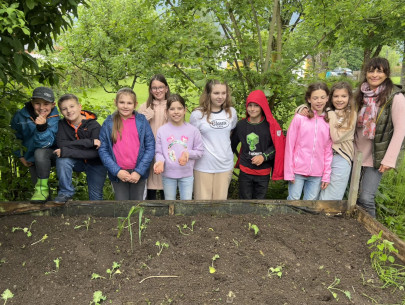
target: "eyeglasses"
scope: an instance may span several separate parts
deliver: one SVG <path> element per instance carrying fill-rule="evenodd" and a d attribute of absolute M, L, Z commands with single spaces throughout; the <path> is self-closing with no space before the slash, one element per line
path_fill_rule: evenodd
<path fill-rule="evenodd" d="M 163 91 L 166 87 L 167 86 L 162 86 L 158 87 L 152 87 L 151 90 L 155 92 L 159 91 Z"/>

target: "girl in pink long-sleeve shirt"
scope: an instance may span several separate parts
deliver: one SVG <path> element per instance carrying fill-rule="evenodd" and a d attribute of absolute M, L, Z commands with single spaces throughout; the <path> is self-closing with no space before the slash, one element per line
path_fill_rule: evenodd
<path fill-rule="evenodd" d="M 364 73 L 365 77 L 362 83 L 360 83 L 356 96 L 356 101 L 358 108 L 358 117 L 355 138 L 355 151 L 363 153 L 362 174 L 359 196 L 357 204 L 365 209 L 372 217 L 376 217 L 375 200 L 375 195 L 378 189 L 383 173 L 395 167 L 405 136 L 405 98 L 402 91 L 391 82 L 390 75 L 390 67 L 387 59 L 377 57 L 372 59 L 364 66 Z M 377 130 L 391 136 L 388 144 L 386 139 L 381 139 L 381 134 Z M 384 141 L 388 145 L 383 145 Z"/>
<path fill-rule="evenodd" d="M 287 133 L 284 163 L 284 179 L 289 181 L 288 192 L 289 190 L 288 200 L 300 200 L 303 191 L 304 193 L 303 200 L 316 200 L 321 189 L 326 189 L 330 181 L 332 157 L 333 159 L 332 146 L 328 123 L 325 120 L 325 109 L 329 94 L 329 90 L 326 84 L 322 83 L 315 83 L 308 86 L 305 98 L 310 107 L 309 116 L 304 116 L 296 114 L 291 123 Z"/>

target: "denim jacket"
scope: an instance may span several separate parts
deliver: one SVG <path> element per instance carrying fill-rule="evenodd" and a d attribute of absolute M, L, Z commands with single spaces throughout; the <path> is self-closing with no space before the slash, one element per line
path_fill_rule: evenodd
<path fill-rule="evenodd" d="M 134 112 L 135 114 L 136 127 L 138 132 L 140 145 L 136 166 L 134 169 L 141 177 L 141 179 L 146 179 L 149 174 L 149 167 L 154 157 L 155 149 L 155 139 L 150 126 L 144 115 Z M 121 169 L 117 163 L 113 150 L 113 145 L 111 137 L 112 132 L 113 120 L 112 121 L 113 116 L 119 114 L 115 113 L 113 115 L 109 115 L 101 127 L 99 138 L 101 142 L 101 145 L 98 151 L 100 158 L 107 169 L 109 177 L 111 181 L 119 181 L 118 176 L 117 178 L 118 173 Z"/>

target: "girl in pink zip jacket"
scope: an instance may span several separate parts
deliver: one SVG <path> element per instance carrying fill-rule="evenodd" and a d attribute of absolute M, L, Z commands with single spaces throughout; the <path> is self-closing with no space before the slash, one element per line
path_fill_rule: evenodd
<path fill-rule="evenodd" d="M 321 189 L 326 189 L 330 181 L 332 157 L 333 159 L 332 144 L 328 123 L 325 119 L 325 107 L 328 100 L 329 90 L 325 83 L 315 83 L 308 86 L 305 99 L 309 105 L 310 109 L 308 116 L 304 116 L 296 114 L 293 119 L 288 130 L 286 142 L 284 164 L 284 180 L 289 181 L 288 190 L 288 200 L 300 200 L 303 191 L 304 193 L 303 200 L 316 200 Z"/>

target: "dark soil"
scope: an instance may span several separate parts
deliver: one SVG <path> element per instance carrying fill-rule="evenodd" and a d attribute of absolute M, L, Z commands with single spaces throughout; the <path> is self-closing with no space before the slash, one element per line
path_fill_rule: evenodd
<path fill-rule="evenodd" d="M 117 218 L 92 218 L 88 232 L 85 226 L 75 229 L 75 226 L 83 225 L 87 217 L 52 217 L 16 216 L 0 218 L 0 293 L 9 288 L 15 295 L 6 304 L 91 304 L 94 291 L 101 291 L 106 298 L 101 304 L 131 305 L 136 304 L 268 304 L 276 305 L 307 304 L 400 304 L 404 296 L 403 292 L 377 288 L 382 285 L 370 265 L 370 251 L 366 244 L 371 235 L 353 219 L 315 215 L 295 215 L 289 214 L 264 217 L 255 215 L 211 217 L 207 216 L 182 217 L 178 216 L 151 217 L 146 230 L 142 235 L 142 245 L 138 244 L 138 225 L 134 225 L 134 250 L 131 254 L 129 233 L 126 229 L 117 239 Z M 338 302 L 327 288 L 336 278 L 341 282 L 335 287 L 351 293 L 351 301 L 340 291 L 336 290 Z M 186 230 L 190 235 L 181 235 L 176 225 L 190 225 L 195 219 L 194 232 Z M 28 237 L 23 231 L 12 232 L 13 227 L 29 227 L 33 219 L 32 236 Z M 282 266 L 281 279 L 276 275 L 269 276 L 269 269 Z M 111 269 L 114 262 L 120 264 L 119 272 L 111 276 L 105 270 Z M 170 244 L 158 257 L 157 241 Z M 249 223 L 257 225 L 260 230 L 257 236 L 248 227 Z M 214 261 L 215 273 L 210 273 L 209 268 L 216 253 L 220 257 Z M 60 257 L 60 267 L 57 271 L 54 261 Z M 93 272 L 104 278 L 91 280 Z M 44 242 L 34 243 L 42 238 L 46 233 L 48 237 Z M 174 276 L 149 278 L 151 276 Z M 137 215 L 132 219 L 137 221 Z"/>

